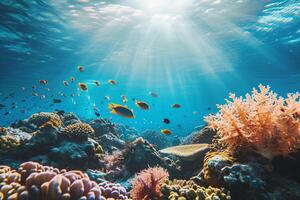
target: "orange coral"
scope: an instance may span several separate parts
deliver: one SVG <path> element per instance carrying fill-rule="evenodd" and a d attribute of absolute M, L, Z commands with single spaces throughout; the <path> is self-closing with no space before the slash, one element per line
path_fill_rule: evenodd
<path fill-rule="evenodd" d="M 160 197 L 160 190 L 161 184 L 165 182 L 168 178 L 169 175 L 167 171 L 160 167 L 153 167 L 155 168 L 151 168 L 141 171 L 132 181 L 132 189 L 130 192 L 130 194 L 133 200 L 152 200 L 152 199 Z"/>
<path fill-rule="evenodd" d="M 278 97 L 277 94 L 270 90 L 270 86 L 259 85 L 259 91 L 254 88 L 251 95 L 247 93 L 245 98 L 237 97 L 233 94 L 229 96 L 231 100 L 226 100 L 226 105 L 218 105 L 219 113 L 207 116 L 205 120 L 211 128 L 217 131 L 220 138 L 220 142 L 228 147 L 229 150 L 236 150 L 239 148 L 249 151 L 254 151 L 270 159 L 277 155 L 285 155 L 294 152 L 300 148 L 300 93 L 288 94 L 286 98 Z"/>

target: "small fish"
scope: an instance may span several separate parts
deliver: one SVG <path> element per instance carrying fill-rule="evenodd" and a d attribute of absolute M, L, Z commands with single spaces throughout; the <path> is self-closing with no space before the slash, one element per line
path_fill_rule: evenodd
<path fill-rule="evenodd" d="M 76 95 L 73 93 L 71 93 L 70 96 L 73 97 Z"/>
<path fill-rule="evenodd" d="M 199 113 L 197 111 L 193 111 L 193 115 L 197 115 Z"/>
<path fill-rule="evenodd" d="M 41 99 L 45 99 L 47 97 L 45 95 L 41 95 L 40 98 Z"/>
<path fill-rule="evenodd" d="M 51 90 L 49 88 L 45 88 L 45 91 L 49 92 Z"/>
<path fill-rule="evenodd" d="M 79 67 L 77 67 L 80 72 L 84 72 L 84 67 L 79 65 L 77 66 Z"/>
<path fill-rule="evenodd" d="M 22 86 L 21 89 L 23 92 L 25 89 L 25 87 Z"/>
<path fill-rule="evenodd" d="M 31 88 L 34 89 L 37 87 L 34 85 L 33 84 Z"/>
<path fill-rule="evenodd" d="M 110 103 L 108 107 L 111 111 L 112 114 L 114 114 L 127 118 L 135 118 L 135 117 L 132 110 L 128 109 L 128 107 L 126 106 L 121 105 L 117 104 Z"/>
<path fill-rule="evenodd" d="M 4 104 L 0 104 L 0 109 L 6 107 Z"/>
<path fill-rule="evenodd" d="M 94 80 L 94 82 L 96 86 L 100 86 L 100 82 L 96 80 L 95 82 Z"/>
<path fill-rule="evenodd" d="M 5 112 L 4 114 L 5 116 L 11 113 L 9 112 Z"/>
<path fill-rule="evenodd" d="M 126 96 L 125 95 L 121 95 L 122 101 L 122 102 L 126 104 L 128 101 Z"/>
<path fill-rule="evenodd" d="M 155 98 L 159 97 L 158 96 L 158 94 L 154 92 L 149 92 L 149 95 Z"/>
<path fill-rule="evenodd" d="M 116 85 L 117 84 L 115 80 L 108 80 L 107 82 L 113 85 Z"/>
<path fill-rule="evenodd" d="M 96 112 L 94 114 L 98 117 L 100 117 L 100 113 Z"/>
<path fill-rule="evenodd" d="M 37 93 L 33 92 L 32 91 L 32 96 L 37 97 L 39 95 Z"/>
<path fill-rule="evenodd" d="M 177 104 L 172 104 L 171 107 L 174 108 L 180 108 L 182 106 L 180 104 L 176 103 Z"/>
<path fill-rule="evenodd" d="M 75 80 L 75 78 L 73 77 L 71 77 L 70 80 L 73 84 Z"/>
<path fill-rule="evenodd" d="M 138 107 L 144 110 L 149 110 L 150 107 L 149 106 L 146 102 L 138 101 L 135 102 L 135 103 L 137 107 Z"/>
<path fill-rule="evenodd" d="M 68 86 L 70 84 L 66 81 L 63 81 L 64 86 Z"/>
<path fill-rule="evenodd" d="M 170 135 L 171 133 L 172 132 L 168 129 L 162 129 L 160 132 L 166 135 Z"/>
<path fill-rule="evenodd" d="M 78 83 L 79 88 L 82 90 L 84 90 L 84 91 L 88 89 L 86 84 L 84 83 Z"/>
<path fill-rule="evenodd" d="M 39 80 L 39 83 L 42 85 L 46 85 L 48 83 L 46 79 L 45 81 L 43 78 L 43 80 Z"/>
<path fill-rule="evenodd" d="M 15 105 L 11 107 L 11 109 L 15 109 L 17 107 Z"/>
<path fill-rule="evenodd" d="M 161 121 L 166 124 L 170 124 L 170 120 L 166 118 L 165 118 Z"/>
<path fill-rule="evenodd" d="M 11 105 L 16 105 L 16 103 L 14 102 L 12 102 Z"/>
<path fill-rule="evenodd" d="M 63 101 L 60 99 L 53 99 L 52 102 L 55 103 L 61 103 Z"/>
<path fill-rule="evenodd" d="M 212 108 L 210 107 L 208 107 L 207 110 L 212 110 Z"/>
<path fill-rule="evenodd" d="M 21 102 L 26 102 L 26 99 L 22 99 Z"/>
<path fill-rule="evenodd" d="M 109 96 L 105 96 L 105 99 L 108 101 L 110 101 L 110 97 Z"/>

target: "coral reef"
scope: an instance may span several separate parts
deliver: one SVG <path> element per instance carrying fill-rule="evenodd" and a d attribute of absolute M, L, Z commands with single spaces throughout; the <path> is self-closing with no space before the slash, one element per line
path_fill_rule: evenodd
<path fill-rule="evenodd" d="M 128 146 L 124 153 L 124 164 L 126 168 L 129 172 L 133 174 L 149 167 L 160 166 L 164 168 L 171 168 L 171 167 L 167 162 L 166 160 L 162 158 L 157 150 L 150 144 L 145 140 L 142 138 L 137 138 L 135 141 Z"/>
<path fill-rule="evenodd" d="M 51 112 L 39 112 L 41 113 L 36 113 L 31 116 L 28 120 L 28 123 L 33 124 L 38 127 L 40 127 L 48 123 L 58 128 L 62 126 L 62 122 L 59 115 L 55 113 Z"/>
<path fill-rule="evenodd" d="M 88 124 L 80 122 L 77 123 L 69 125 L 62 130 L 62 133 L 66 138 L 77 141 L 83 141 L 87 140 L 88 136 L 94 133 L 94 129 Z"/>
<path fill-rule="evenodd" d="M 210 143 L 208 144 L 212 143 L 213 140 L 216 135 L 216 132 L 212 129 L 208 127 L 206 125 L 202 127 L 199 130 L 195 131 L 185 138 L 185 140 L 181 143 L 184 144 L 193 144 Z"/>
<path fill-rule="evenodd" d="M 209 186 L 208 188 L 202 187 L 198 185 L 191 181 L 179 180 L 172 180 L 174 181 L 167 180 L 166 182 L 161 185 L 161 193 L 162 195 L 161 199 L 164 200 L 218 200 L 229 200 L 231 199 L 230 192 L 222 188 L 214 188 Z"/>
<path fill-rule="evenodd" d="M 19 169 L 19 173 L 5 166 L 0 166 L 0 195 L 1 199 L 9 200 L 16 199 L 43 199 L 51 200 L 62 199 L 66 200 L 71 199 L 94 199 L 103 200 L 107 199 L 118 200 L 126 200 L 127 198 L 125 189 L 120 185 L 102 181 L 101 183 L 96 183 L 95 181 L 91 181 L 87 175 L 80 171 L 71 170 L 73 171 L 60 170 L 33 162 L 22 163 Z"/>
<path fill-rule="evenodd" d="M 259 91 L 253 88 L 252 95 L 247 94 L 245 98 L 237 97 L 233 94 L 229 96 L 231 100 L 226 100 L 226 105 L 219 105 L 219 113 L 206 117 L 205 119 L 211 129 L 216 130 L 221 139 L 220 142 L 226 145 L 230 150 L 234 151 L 240 149 L 247 151 L 254 151 L 270 159 L 278 155 L 287 155 L 300 149 L 300 108 L 299 93 L 292 94 L 288 94 L 286 98 L 278 97 L 274 92 L 270 91 L 270 87 L 259 85 Z"/>
<path fill-rule="evenodd" d="M 80 120 L 74 113 L 70 112 L 71 113 L 64 113 L 61 118 L 62 118 L 63 124 L 66 126 L 77 123 L 81 122 Z"/>
<path fill-rule="evenodd" d="M 133 178 L 132 182 L 131 180 L 132 185 L 132 189 L 130 192 L 131 198 L 134 200 L 152 200 L 161 196 L 160 191 L 160 187 L 163 182 L 168 179 L 169 174 L 162 168 L 160 167 L 153 167 L 155 168 L 151 168 L 144 170 L 137 174 L 137 176 Z"/>
<path fill-rule="evenodd" d="M 95 131 L 95 136 L 101 136 L 105 134 L 109 134 L 109 133 L 114 135 L 118 135 L 118 133 L 115 127 L 115 124 L 111 122 L 111 121 L 107 119 L 102 119 L 101 118 L 93 120 L 90 122 L 89 123 L 91 126 Z"/>

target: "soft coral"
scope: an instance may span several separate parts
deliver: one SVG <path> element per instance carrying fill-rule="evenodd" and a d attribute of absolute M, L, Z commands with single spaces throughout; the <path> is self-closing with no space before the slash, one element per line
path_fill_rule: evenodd
<path fill-rule="evenodd" d="M 286 98 L 278 97 L 277 94 L 271 91 L 269 86 L 259 85 L 259 91 L 253 88 L 252 95 L 247 94 L 245 98 L 237 97 L 233 94 L 229 95 L 231 100 L 226 100 L 226 105 L 218 105 L 219 111 L 217 114 L 208 116 L 205 119 L 209 126 L 217 131 L 220 138 L 220 142 L 226 145 L 231 150 L 236 150 L 240 148 L 244 150 L 252 150 L 270 159 L 277 155 L 285 155 L 294 152 L 300 148 L 300 97 L 299 93 L 292 94 L 288 94 Z"/>
<path fill-rule="evenodd" d="M 131 196 L 133 200 L 152 200 L 156 198 L 160 197 L 160 187 L 163 182 L 168 178 L 169 174 L 163 168 L 159 167 L 155 167 L 153 168 L 149 168 L 142 171 L 132 180 L 132 189 L 130 193 Z"/>

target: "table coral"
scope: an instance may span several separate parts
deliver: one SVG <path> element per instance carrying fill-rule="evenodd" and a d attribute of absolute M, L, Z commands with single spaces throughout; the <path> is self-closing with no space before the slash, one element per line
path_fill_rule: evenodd
<path fill-rule="evenodd" d="M 72 140 L 84 141 L 87 140 L 88 136 L 94 133 L 94 129 L 88 124 L 79 122 L 78 123 L 72 124 L 64 128 L 62 132 L 63 134 L 63 135 Z"/>
<path fill-rule="evenodd" d="M 208 150 L 209 150 L 208 145 L 209 144 L 191 144 L 189 145 L 181 145 L 177 146 L 169 147 L 165 149 L 160 150 L 161 153 L 173 155 L 177 156 L 182 159 L 185 160 L 193 160 L 201 155 L 203 155 L 203 157 Z"/>
<path fill-rule="evenodd" d="M 168 179 L 169 174 L 163 168 L 159 167 L 155 167 L 153 168 L 149 168 L 145 170 L 142 171 L 135 176 L 131 182 L 132 184 L 132 189 L 130 192 L 130 194 L 133 200 L 153 200 L 154 198 L 158 198 L 161 196 L 160 191 L 160 187 L 163 182 Z"/>
<path fill-rule="evenodd" d="M 233 93 L 228 97 L 232 100 L 226 100 L 226 104 L 222 105 L 218 105 L 219 113 L 207 116 L 205 119 L 211 129 L 212 128 L 217 131 L 221 143 L 225 144 L 229 150 L 235 151 L 239 149 L 247 151 L 254 151 L 267 158 L 270 159 L 278 155 L 287 155 L 298 150 L 300 147 L 300 93 L 288 94 L 286 98 L 278 97 L 277 94 L 270 90 L 270 86 L 259 85 L 259 90 L 253 89 L 252 95 L 248 94 L 247 93 L 245 98 L 241 97 L 236 97 Z"/>
<path fill-rule="evenodd" d="M 162 195 L 161 199 L 164 200 L 229 200 L 231 199 L 229 191 L 226 190 L 222 188 L 218 188 L 208 187 L 209 188 L 202 187 L 198 185 L 191 181 L 181 180 L 168 180 L 164 183 L 163 183 L 160 190 Z"/>

